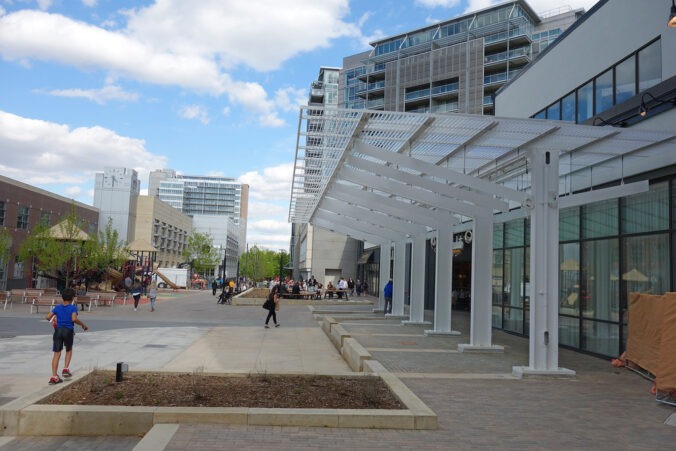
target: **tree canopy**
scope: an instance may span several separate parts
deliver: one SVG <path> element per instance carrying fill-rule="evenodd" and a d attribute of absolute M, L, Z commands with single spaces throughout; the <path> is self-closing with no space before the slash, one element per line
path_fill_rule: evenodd
<path fill-rule="evenodd" d="M 82 221 L 73 209 L 60 223 L 52 227 L 46 223 L 41 223 L 33 229 L 19 249 L 19 258 L 24 261 L 34 258 L 36 268 L 45 277 L 56 279 L 63 286 L 68 286 L 71 280 L 81 278 L 92 280 L 101 281 L 108 267 L 119 268 L 127 257 L 128 253 L 127 249 L 119 239 L 117 231 L 112 229 L 112 220 L 108 222 L 104 231 L 100 232 L 98 236 L 89 236 L 81 229 Z"/>
<path fill-rule="evenodd" d="M 255 245 L 240 257 L 240 274 L 256 281 L 260 281 L 266 279 L 272 279 L 280 274 L 280 255 L 282 267 L 288 265 L 289 257 L 288 253 L 262 249 Z M 286 270 L 283 270 L 283 274 L 286 274 Z"/>
<path fill-rule="evenodd" d="M 203 275 L 209 272 L 212 272 L 214 268 L 218 266 L 220 259 L 217 249 L 213 245 L 213 239 L 210 233 L 193 232 L 189 237 L 187 245 L 183 253 L 184 257 L 191 262 L 193 272 Z"/>

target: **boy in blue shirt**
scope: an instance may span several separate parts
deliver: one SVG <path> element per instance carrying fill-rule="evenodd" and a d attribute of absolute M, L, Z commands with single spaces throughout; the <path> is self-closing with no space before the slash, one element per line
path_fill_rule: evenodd
<path fill-rule="evenodd" d="M 71 304 L 76 292 L 71 288 L 65 288 L 62 293 L 63 303 L 54 307 L 46 317 L 46 321 L 51 321 L 53 317 L 56 317 L 56 323 L 53 338 L 52 376 L 49 381 L 50 386 L 64 381 L 58 375 L 58 365 L 63 347 L 65 346 L 66 350 L 65 359 L 65 365 L 62 372 L 63 377 L 70 378 L 72 375 L 69 370 L 69 366 L 72 356 L 72 351 L 74 336 L 74 324 L 80 325 L 84 331 L 89 330 L 88 326 L 78 319 L 78 306 Z"/>

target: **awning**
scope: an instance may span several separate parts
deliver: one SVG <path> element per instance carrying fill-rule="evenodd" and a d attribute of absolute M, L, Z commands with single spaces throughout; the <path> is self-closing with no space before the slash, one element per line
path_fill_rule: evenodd
<path fill-rule="evenodd" d="M 374 251 L 372 249 L 370 250 L 364 251 L 360 257 L 357 262 L 358 265 L 365 264 L 367 263 Z"/>

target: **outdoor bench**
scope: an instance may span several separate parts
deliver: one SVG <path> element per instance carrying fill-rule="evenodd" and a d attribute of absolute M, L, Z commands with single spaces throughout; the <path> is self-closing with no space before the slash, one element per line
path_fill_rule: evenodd
<path fill-rule="evenodd" d="M 42 308 L 47 307 L 48 310 L 51 310 L 61 299 L 53 296 L 39 296 L 33 298 L 31 304 L 31 314 L 34 312 L 39 314 L 39 310 L 42 306 Z"/>

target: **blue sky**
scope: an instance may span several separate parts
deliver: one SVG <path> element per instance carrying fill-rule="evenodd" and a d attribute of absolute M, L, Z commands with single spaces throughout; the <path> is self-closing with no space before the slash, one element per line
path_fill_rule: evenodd
<path fill-rule="evenodd" d="M 88 204 L 93 204 L 94 174 L 111 165 L 136 168 L 146 190 L 150 170 L 170 168 L 189 175 L 224 175 L 251 184 L 248 243 L 274 249 L 288 248 L 290 233 L 288 213 L 299 106 L 306 103 L 309 83 L 317 77 L 320 66 L 341 66 L 343 57 L 370 49 L 369 42 L 501 2 L 489 0 L 136 0 L 0 0 L 0 174 Z M 529 0 L 534 10 L 541 13 L 563 5 L 589 9 L 596 0 Z"/>

